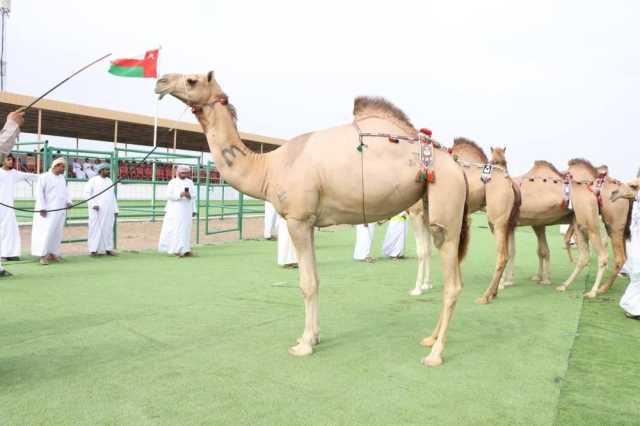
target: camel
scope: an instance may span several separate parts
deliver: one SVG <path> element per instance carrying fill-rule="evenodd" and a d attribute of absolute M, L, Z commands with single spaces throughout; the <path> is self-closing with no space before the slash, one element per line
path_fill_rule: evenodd
<path fill-rule="evenodd" d="M 631 201 L 635 201 L 637 199 L 640 188 L 640 178 L 637 178 L 627 183 L 622 183 L 619 187 L 612 191 L 609 197 L 612 202 L 622 199 L 626 199 Z"/>
<path fill-rule="evenodd" d="M 422 361 L 425 366 L 442 365 L 446 333 L 462 284 L 460 262 L 467 247 L 466 198 L 467 190 L 464 175 L 450 154 L 433 143 L 427 130 L 417 132 L 401 110 L 382 98 L 357 97 L 354 103 L 354 122 L 301 135 L 274 151 L 262 155 L 251 152 L 242 142 L 235 124 L 235 111 L 212 73 L 204 74 L 167 74 L 158 79 L 155 91 L 160 97 L 169 94 L 191 107 L 205 134 L 214 160 L 222 176 L 237 190 L 256 198 L 270 201 L 281 216 L 285 218 L 299 260 L 299 281 L 303 296 L 305 316 L 303 334 L 288 351 L 293 356 L 309 356 L 320 341 L 318 298 L 319 283 L 314 244 L 314 227 L 323 227 L 339 224 L 361 224 L 385 219 L 405 210 L 422 198 L 426 211 L 425 220 L 441 253 L 445 285 L 443 308 L 433 333 L 420 343 L 433 349 Z M 433 181 L 428 183 L 421 178 Z"/>
<path fill-rule="evenodd" d="M 584 295 L 590 298 L 595 297 L 607 264 L 608 254 L 600 234 L 598 206 L 597 198 L 592 191 L 591 184 L 597 176 L 597 171 L 588 161 L 581 159 L 574 159 L 569 162 L 568 173 L 561 173 L 551 164 L 545 161 L 536 161 L 533 168 L 523 176 L 514 179 L 520 186 L 522 201 L 518 226 L 532 226 L 537 237 L 539 264 L 538 273 L 531 278 L 543 285 L 550 285 L 550 253 L 546 239 L 545 226 L 573 222 L 576 230 L 576 240 L 580 255 L 574 270 L 564 283 L 556 288 L 559 291 L 566 291 L 589 261 L 589 240 L 593 243 L 598 256 L 598 270 L 592 289 Z M 513 285 L 513 264 L 515 256 L 515 244 L 514 237 L 510 236 L 510 258 L 502 287 Z"/>
<path fill-rule="evenodd" d="M 484 293 L 476 302 L 480 304 L 487 304 L 497 296 L 498 287 L 508 258 L 508 237 L 512 232 L 517 222 L 520 205 L 520 196 L 519 191 L 509 176 L 505 155 L 506 148 L 491 148 L 492 159 L 490 161 L 481 148 L 474 142 L 465 138 L 456 138 L 454 142 L 452 152 L 463 169 L 469 183 L 469 213 L 485 209 L 488 220 L 497 242 L 497 253 L 496 264 L 492 280 Z M 416 203 L 409 211 L 416 237 L 416 245 L 419 264 L 415 288 L 409 294 L 416 296 L 433 287 L 430 276 L 429 260 L 431 253 L 431 241 L 427 228 L 421 225 L 424 221 L 422 217 L 423 208 L 421 203 Z"/>
<path fill-rule="evenodd" d="M 622 183 L 619 181 L 609 176 L 609 171 L 607 165 L 603 165 L 596 168 L 597 176 L 591 187 L 592 192 L 596 195 L 599 205 L 601 218 L 604 223 L 607 234 L 611 242 L 614 259 L 613 267 L 611 272 L 605 283 L 600 286 L 597 291 L 598 294 L 606 293 L 611 287 L 615 281 L 627 258 L 626 253 L 625 242 L 630 236 L 630 231 L 632 207 L 632 202 L 626 202 L 622 200 L 613 199 L 614 192 L 618 191 Z M 575 234 L 575 227 L 572 226 L 565 236 L 565 244 L 570 254 L 569 243 L 571 236 Z"/>

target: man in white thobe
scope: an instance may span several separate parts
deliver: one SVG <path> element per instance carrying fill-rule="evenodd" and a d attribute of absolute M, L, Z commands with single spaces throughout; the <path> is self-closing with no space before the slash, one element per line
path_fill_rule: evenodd
<path fill-rule="evenodd" d="M 296 251 L 288 231 L 287 223 L 285 219 L 278 215 L 277 218 L 277 228 L 278 236 L 277 247 L 278 245 L 277 264 L 286 268 L 296 268 L 298 267 Z"/>
<path fill-rule="evenodd" d="M 167 187 L 167 200 L 164 218 L 160 236 L 159 247 L 159 251 L 182 257 L 192 255 L 191 248 L 191 240 L 192 218 L 195 214 L 196 210 L 195 200 L 196 196 L 193 181 L 188 178 L 190 171 L 190 167 L 181 164 L 177 169 L 177 176 L 170 181 Z"/>
<path fill-rule="evenodd" d="M 4 260 L 15 261 L 20 260 L 21 248 L 21 243 L 18 225 L 16 218 L 15 210 L 0 205 L 0 257 Z M 10 154 L 5 157 L 0 172 L 0 202 L 6 205 L 14 206 L 15 189 L 17 184 L 24 181 L 31 183 L 37 181 L 38 175 L 26 173 L 15 170 L 15 158 Z"/>
<path fill-rule="evenodd" d="M 66 215 L 65 208 L 71 205 L 71 199 L 66 182 L 65 176 L 66 163 L 64 158 L 57 158 L 52 164 L 49 171 L 39 176 L 35 192 L 36 201 L 34 210 L 39 211 L 34 214 L 32 230 L 32 243 L 31 252 L 33 256 L 39 257 L 41 265 L 47 265 L 49 261 L 60 261 L 59 255 Z"/>
<path fill-rule="evenodd" d="M 275 229 L 276 229 L 278 221 L 278 215 L 273 205 L 269 202 L 265 200 L 264 215 L 264 238 L 268 240 L 273 239 Z"/>
<path fill-rule="evenodd" d="M 79 179 L 83 179 L 82 180 L 86 178 L 86 176 L 82 168 L 82 165 L 78 159 L 77 158 L 73 160 L 72 166 L 72 170 L 74 174 L 75 178 Z"/>
<path fill-rule="evenodd" d="M 94 169 L 94 164 L 88 159 L 90 158 L 86 158 L 82 168 L 85 175 L 87 179 L 89 179 L 97 175 Z"/>
<path fill-rule="evenodd" d="M 118 213 L 118 207 L 112 180 L 109 177 L 110 171 L 109 164 L 101 163 L 95 167 L 99 175 L 93 177 L 87 182 L 84 192 L 85 199 L 89 199 L 97 194 L 103 193 L 88 201 L 89 220 L 88 233 L 88 249 L 91 256 L 96 256 L 103 253 L 110 256 L 115 256 L 114 245 L 114 236 L 113 232 L 114 228 L 115 218 Z"/>
<path fill-rule="evenodd" d="M 25 113 L 20 109 L 19 110 L 9 113 L 5 124 L 0 133 L 0 163 L 4 163 L 6 157 L 14 147 L 16 141 L 20 131 L 20 127 L 23 125 Z M 0 261 L 0 278 L 10 276 L 11 274 L 5 270 Z M 10 204 L 2 202 L 5 204 Z"/>
<path fill-rule="evenodd" d="M 627 317 L 634 319 L 640 320 L 640 192 L 633 205 L 631 228 L 631 238 L 627 245 L 627 253 L 628 259 L 625 265 L 626 271 L 630 278 L 630 282 L 621 299 L 619 304 L 624 311 Z"/>
<path fill-rule="evenodd" d="M 385 236 L 383 244 L 383 255 L 395 259 L 399 259 L 404 257 L 405 246 L 408 229 L 407 220 L 408 216 L 406 212 L 403 212 L 390 219 Z"/>
<path fill-rule="evenodd" d="M 374 237 L 375 229 L 375 223 L 369 223 L 368 225 L 360 224 L 356 226 L 356 243 L 353 256 L 354 260 L 364 261 L 370 263 L 374 261 L 374 259 L 371 255 L 371 249 Z"/>

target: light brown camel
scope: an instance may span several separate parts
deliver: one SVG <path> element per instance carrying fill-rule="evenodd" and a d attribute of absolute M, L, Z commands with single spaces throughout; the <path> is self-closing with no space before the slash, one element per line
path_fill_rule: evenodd
<path fill-rule="evenodd" d="M 212 74 L 167 74 L 158 80 L 155 91 L 162 96 L 169 93 L 191 107 L 204 131 L 214 160 L 222 176 L 236 189 L 253 197 L 270 201 L 285 219 L 298 256 L 300 284 L 304 299 L 305 313 L 304 331 L 296 344 L 289 349 L 290 355 L 301 356 L 312 354 L 314 345 L 319 344 L 318 279 L 314 242 L 314 228 L 340 224 L 360 224 L 386 219 L 406 209 L 422 198 L 427 204 L 429 226 L 442 257 L 445 286 L 443 308 L 435 330 L 422 343 L 432 347 L 431 353 L 422 360 L 425 365 L 434 366 L 442 363 L 446 332 L 462 285 L 459 262 L 466 248 L 467 230 L 465 214 L 467 190 L 464 175 L 449 153 L 435 148 L 423 138 L 417 143 L 419 136 L 404 113 L 382 98 L 357 98 L 354 107 L 354 122 L 300 136 L 272 152 L 262 155 L 251 152 L 243 143 L 236 128 L 234 110 Z M 435 182 L 427 184 L 417 179 L 416 172 L 428 163 L 430 167 L 424 172 L 435 173 Z M 433 162 L 427 162 L 430 154 Z"/>
<path fill-rule="evenodd" d="M 495 236 L 497 245 L 496 265 L 492 280 L 483 295 L 475 301 L 480 304 L 488 303 L 497 296 L 498 287 L 508 258 L 508 238 L 517 223 L 520 204 L 520 196 L 519 191 L 509 176 L 505 154 L 506 148 L 491 148 L 492 157 L 490 161 L 482 149 L 474 142 L 465 138 L 456 138 L 451 152 L 463 168 L 469 184 L 469 213 L 481 210 L 486 211 L 488 221 Z M 409 209 L 416 238 L 416 245 L 419 265 L 415 288 L 409 293 L 415 296 L 420 295 L 424 291 L 432 288 L 429 261 L 431 253 L 431 239 L 427 228 L 421 225 L 424 221 L 422 217 L 423 208 L 421 203 L 417 203 Z"/>
<path fill-rule="evenodd" d="M 636 200 L 638 196 L 638 192 L 640 191 L 640 178 L 637 178 L 627 183 L 622 183 L 619 187 L 612 191 L 609 197 L 612 202 L 622 199 L 626 199 L 632 201 Z"/>
<path fill-rule="evenodd" d="M 556 288 L 559 291 L 565 291 L 575 280 L 577 276 L 589 262 L 589 242 L 593 243 L 598 259 L 598 269 L 592 289 L 584 295 L 590 298 L 595 297 L 607 265 L 608 253 L 600 233 L 600 222 L 597 197 L 593 192 L 591 185 L 597 176 L 597 171 L 588 161 L 581 159 L 574 159 L 569 162 L 568 173 L 560 173 L 550 163 L 537 161 L 531 171 L 516 180 L 520 183 L 522 196 L 521 216 L 518 226 L 532 226 L 536 234 L 538 241 L 539 271 L 532 279 L 543 284 L 550 284 L 550 253 L 546 239 L 545 226 L 561 223 L 573 223 L 578 247 L 580 254 L 574 270 L 564 283 Z M 512 266 L 515 255 L 515 244 L 510 244 L 510 263 L 506 276 L 504 286 L 513 281 L 513 271 Z M 567 208 L 567 195 L 571 201 L 572 211 Z M 569 186 L 571 191 L 564 192 Z"/>
<path fill-rule="evenodd" d="M 612 271 L 606 281 L 598 288 L 597 293 L 606 293 L 614 283 L 627 258 L 626 253 L 625 242 L 630 236 L 630 231 L 632 207 L 632 202 L 621 200 L 612 200 L 613 193 L 619 189 L 622 184 L 621 182 L 609 176 L 608 167 L 604 165 L 597 167 L 597 177 L 590 186 L 591 190 L 598 199 L 602 221 L 604 222 L 607 234 L 611 242 L 614 259 Z M 569 243 L 571 236 L 575 234 L 575 228 L 573 225 L 565 236 L 565 244 L 570 254 Z"/>

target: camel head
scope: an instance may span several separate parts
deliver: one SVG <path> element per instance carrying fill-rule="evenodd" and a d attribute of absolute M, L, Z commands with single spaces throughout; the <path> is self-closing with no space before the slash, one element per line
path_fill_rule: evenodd
<path fill-rule="evenodd" d="M 619 189 L 614 190 L 611 194 L 610 198 L 612 202 L 622 198 L 631 200 L 635 200 L 638 194 L 640 187 L 640 178 L 637 178 L 629 182 L 622 184 Z"/>
<path fill-rule="evenodd" d="M 190 74 L 186 75 L 178 74 L 166 74 L 159 78 L 156 83 L 155 92 L 161 98 L 168 94 L 173 96 L 191 107 L 193 112 L 197 114 L 202 112 L 202 107 L 215 100 L 226 97 L 214 77 L 213 70 L 205 74 Z"/>
<path fill-rule="evenodd" d="M 493 164 L 500 165 L 506 165 L 506 147 L 491 147 L 491 158 L 490 162 Z"/>

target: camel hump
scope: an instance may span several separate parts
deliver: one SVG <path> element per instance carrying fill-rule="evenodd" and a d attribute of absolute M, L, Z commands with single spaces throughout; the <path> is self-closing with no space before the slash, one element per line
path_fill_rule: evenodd
<path fill-rule="evenodd" d="M 409 118 L 402 110 L 386 99 L 382 97 L 357 96 L 354 101 L 353 116 L 357 119 L 363 116 L 368 115 L 382 114 L 393 118 L 414 129 L 414 127 Z"/>
<path fill-rule="evenodd" d="M 475 142 L 467 138 L 462 137 L 458 137 L 454 139 L 453 148 L 453 153 L 463 157 L 467 154 L 473 157 L 476 157 L 478 161 L 488 163 L 488 158 L 481 147 Z"/>
<path fill-rule="evenodd" d="M 544 170 L 561 177 L 563 176 L 563 173 L 558 170 L 553 164 L 547 161 L 543 160 L 535 160 L 533 168 L 526 174 L 531 174 L 535 172 L 535 171 L 539 171 Z"/>
<path fill-rule="evenodd" d="M 594 177 L 598 177 L 598 170 L 593 166 L 591 162 L 585 159 L 581 158 L 573 158 L 568 163 L 569 167 L 578 167 L 583 169 Z"/>

